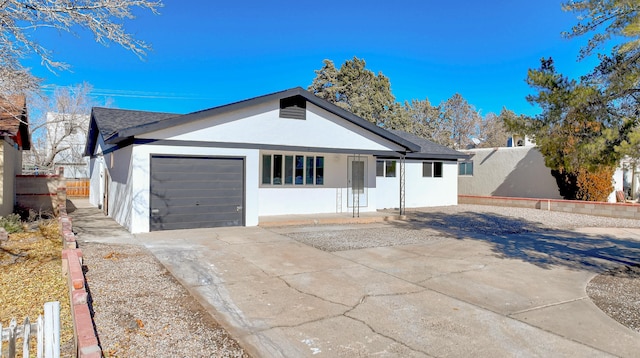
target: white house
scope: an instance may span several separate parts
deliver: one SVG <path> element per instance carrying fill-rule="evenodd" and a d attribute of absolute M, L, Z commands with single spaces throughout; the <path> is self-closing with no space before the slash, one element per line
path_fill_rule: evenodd
<path fill-rule="evenodd" d="M 457 159 L 467 157 L 462 153 L 404 133 L 386 131 L 300 88 L 284 91 L 184 115 L 99 108 L 93 108 L 85 154 L 90 156 L 91 188 L 90 201 L 133 232 L 202 227 L 258 225 L 260 216 L 374 211 L 383 208 L 405 208 L 457 204 Z"/>

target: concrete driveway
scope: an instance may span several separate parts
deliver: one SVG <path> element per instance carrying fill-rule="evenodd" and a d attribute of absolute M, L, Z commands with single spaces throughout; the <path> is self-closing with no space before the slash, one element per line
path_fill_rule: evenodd
<path fill-rule="evenodd" d="M 479 238 L 457 239 L 445 235 L 417 244 L 326 252 L 298 242 L 284 235 L 299 230 L 351 230 L 383 228 L 390 224 L 372 224 L 347 227 L 304 227 L 277 229 L 253 228 L 228 228 L 158 232 L 136 235 L 186 288 L 256 357 L 292 357 L 315 356 L 338 357 L 396 357 L 455 356 L 510 357 L 515 356 L 570 357 L 638 356 L 640 349 L 640 335 L 609 318 L 592 303 L 585 293 L 586 284 L 595 275 L 595 271 L 560 265 L 537 265 L 534 260 L 525 260 L 497 254 L 493 242 Z M 608 230 L 606 234 L 640 237 L 639 231 Z"/>

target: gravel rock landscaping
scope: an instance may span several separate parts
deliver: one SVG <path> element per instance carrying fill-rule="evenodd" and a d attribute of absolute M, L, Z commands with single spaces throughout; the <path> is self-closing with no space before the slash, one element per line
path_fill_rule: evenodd
<path fill-rule="evenodd" d="M 79 245 L 83 252 L 87 283 L 92 298 L 91 307 L 94 313 L 94 320 L 104 357 L 249 357 L 237 343 L 170 274 L 153 256 L 148 250 L 141 246 L 84 242 Z"/>

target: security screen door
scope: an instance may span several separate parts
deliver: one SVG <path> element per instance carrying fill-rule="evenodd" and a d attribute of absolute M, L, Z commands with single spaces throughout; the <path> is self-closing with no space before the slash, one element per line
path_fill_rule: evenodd
<path fill-rule="evenodd" d="M 347 199 L 348 207 L 352 207 L 357 203 L 359 207 L 367 207 L 367 157 L 363 156 L 350 156 L 348 159 L 348 195 Z"/>

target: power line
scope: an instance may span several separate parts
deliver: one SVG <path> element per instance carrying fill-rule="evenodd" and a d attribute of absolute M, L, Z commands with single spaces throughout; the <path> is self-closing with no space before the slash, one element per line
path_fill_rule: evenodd
<path fill-rule="evenodd" d="M 102 89 L 98 89 L 94 88 L 88 93 L 92 96 L 97 97 L 113 97 L 134 98 L 157 99 L 188 100 L 215 100 L 220 98 L 212 97 L 206 97 L 196 94 L 190 94 L 172 93 L 148 91 L 130 90 Z M 42 91 L 48 93 L 52 93 L 59 88 L 73 88 L 73 86 L 44 85 L 40 87 Z"/>

